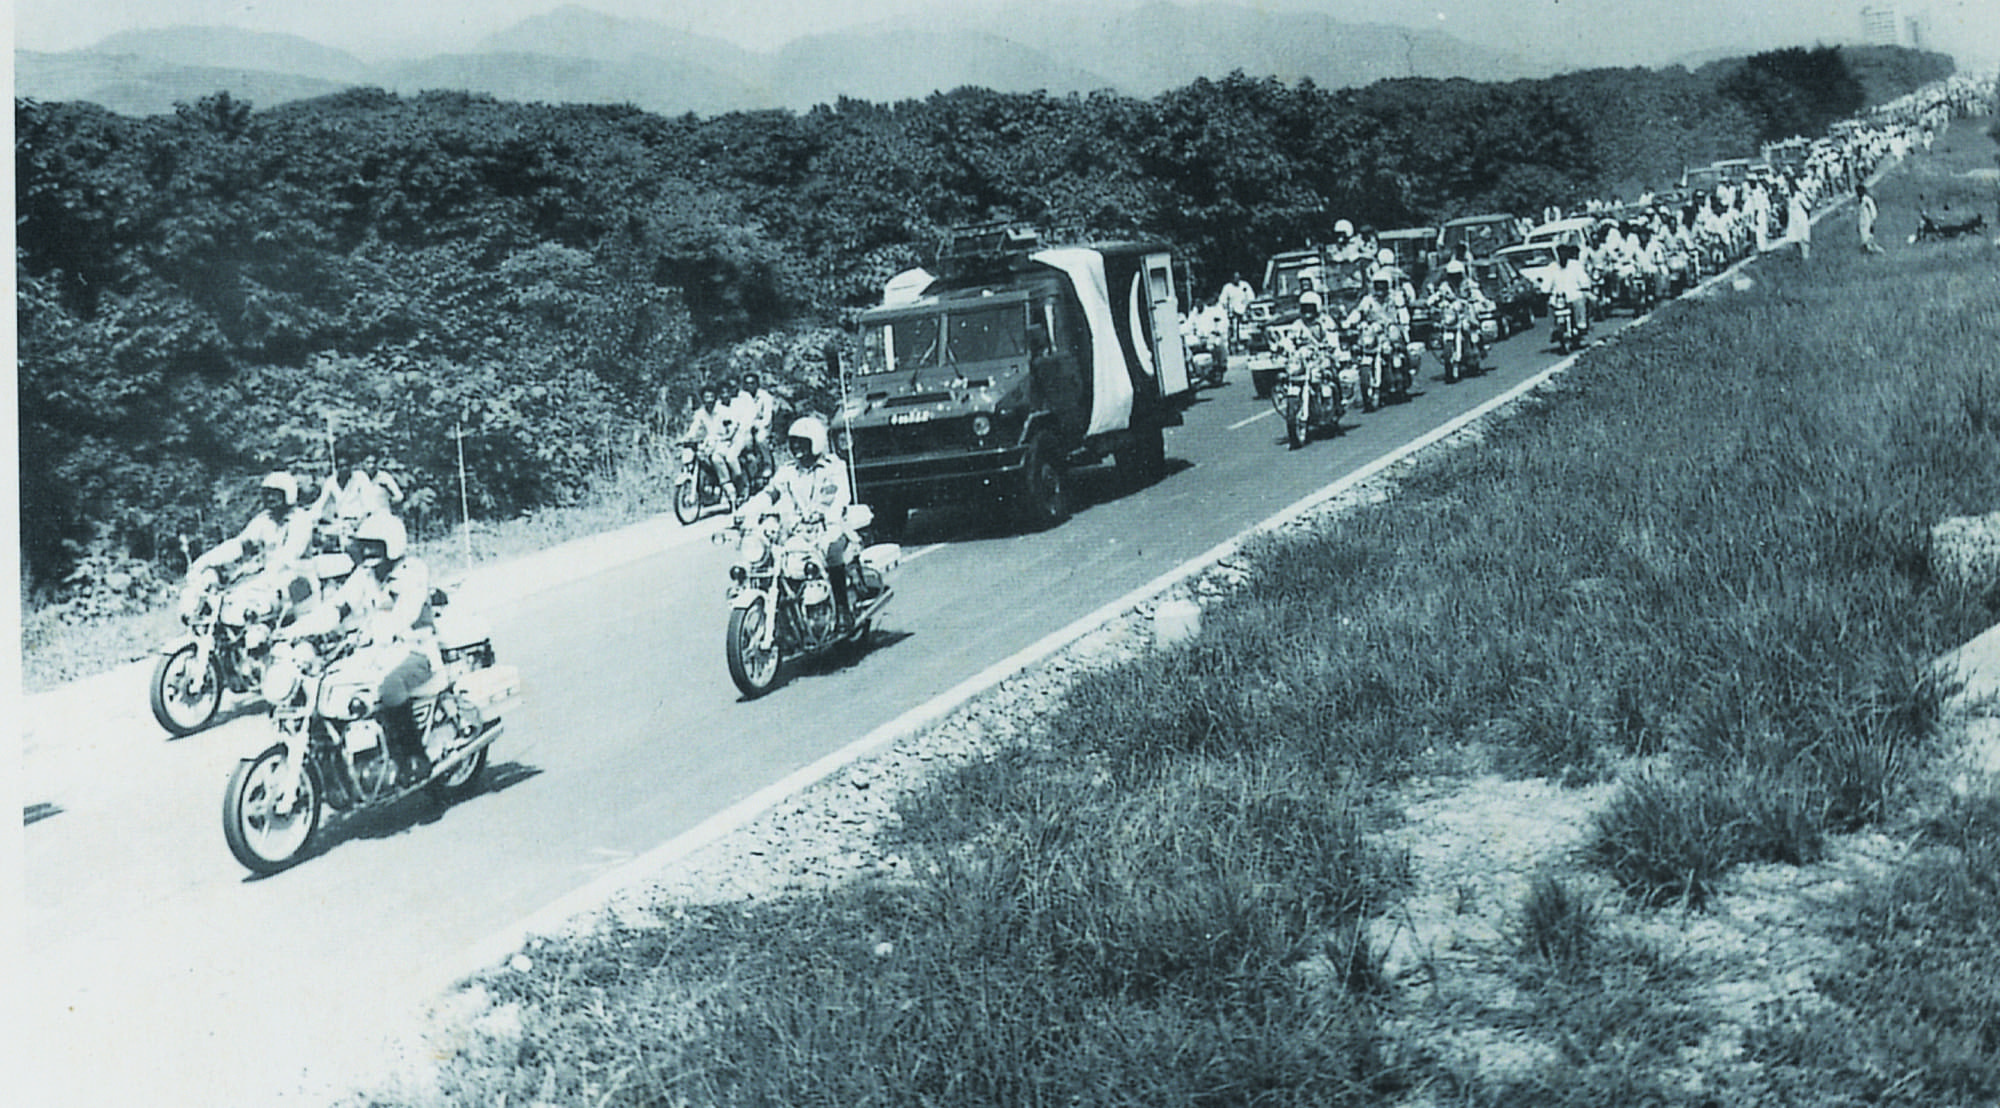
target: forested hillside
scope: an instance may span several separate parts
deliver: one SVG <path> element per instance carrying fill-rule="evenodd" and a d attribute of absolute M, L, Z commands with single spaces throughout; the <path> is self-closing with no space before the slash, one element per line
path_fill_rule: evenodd
<path fill-rule="evenodd" d="M 86 105 L 16 101 L 23 593 L 47 597 L 77 565 L 136 558 L 178 574 L 181 536 L 200 547 L 243 522 L 254 473 L 281 464 L 317 479 L 330 459 L 375 454 L 411 477 L 413 521 L 431 529 L 456 518 L 456 431 L 461 431 L 474 515 L 503 516 L 575 498 L 709 372 L 750 357 L 803 381 L 845 317 L 954 224 L 999 217 L 1033 220 L 1059 235 L 1157 235 L 1177 244 L 1204 295 L 1233 268 L 1254 273 L 1267 252 L 1322 234 L 1337 216 L 1386 227 L 1488 210 L 1522 211 L 1671 182 L 1685 164 L 1754 152 L 1760 139 L 1804 132 L 1950 72 L 1941 54 L 1787 50 L 1701 71 L 1601 71 L 1505 84 L 1412 80 L 1339 91 L 1237 75 L 1142 99 L 960 91 L 888 106 L 849 100 L 811 110 L 667 118 L 628 108 L 519 104 L 463 95 L 352 91 L 263 111 L 218 92 L 167 116 L 133 119 Z"/>

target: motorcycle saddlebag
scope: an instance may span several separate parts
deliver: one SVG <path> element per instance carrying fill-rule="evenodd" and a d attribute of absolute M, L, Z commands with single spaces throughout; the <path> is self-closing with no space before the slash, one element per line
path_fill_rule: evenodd
<path fill-rule="evenodd" d="M 893 543 L 877 543 L 864 548 L 860 554 L 862 586 L 871 595 L 884 587 L 883 576 L 899 564 L 901 555 L 901 545 Z"/>
<path fill-rule="evenodd" d="M 522 698 L 519 669 L 511 665 L 493 665 L 464 674 L 457 682 L 457 691 L 472 702 L 484 720 L 499 718 L 519 705 Z"/>

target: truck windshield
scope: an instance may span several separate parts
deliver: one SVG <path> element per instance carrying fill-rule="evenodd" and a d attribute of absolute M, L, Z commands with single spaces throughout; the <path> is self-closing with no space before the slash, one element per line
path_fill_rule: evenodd
<path fill-rule="evenodd" d="M 1023 356 L 1026 352 L 1026 334 L 1022 306 L 1016 304 L 997 308 L 952 313 L 948 316 L 949 336 L 946 356 L 948 363 L 987 361 Z"/>
<path fill-rule="evenodd" d="M 864 335 L 861 373 L 865 375 L 881 374 L 900 371 L 912 372 L 940 363 L 940 321 L 938 316 L 928 315 L 903 318 L 868 328 Z"/>
<path fill-rule="evenodd" d="M 1016 303 L 996 307 L 953 311 L 943 316 L 929 315 L 904 317 L 868 328 L 863 339 L 862 374 L 869 375 L 897 372 L 918 373 L 931 368 L 1025 356 L 1028 347 L 1023 305 Z M 941 330 L 946 341 L 939 342 Z"/>

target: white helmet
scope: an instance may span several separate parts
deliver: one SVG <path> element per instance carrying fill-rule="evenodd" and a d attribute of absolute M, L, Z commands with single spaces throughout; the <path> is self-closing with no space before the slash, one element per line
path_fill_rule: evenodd
<path fill-rule="evenodd" d="M 1466 272 L 1466 268 L 1460 260 L 1454 258 L 1445 265 L 1444 269 L 1444 273 L 1449 276 L 1453 276 L 1462 275 Z"/>
<path fill-rule="evenodd" d="M 823 421 L 813 416 L 805 416 L 794 421 L 787 432 L 787 442 L 796 458 L 804 450 L 810 459 L 815 461 L 827 453 L 828 443 L 828 431 Z"/>
<path fill-rule="evenodd" d="M 1300 294 L 1298 305 L 1301 310 L 1310 307 L 1316 311 L 1322 307 L 1322 299 L 1317 291 L 1308 290 Z"/>
<path fill-rule="evenodd" d="M 1392 278 L 1388 269 L 1379 267 L 1371 272 L 1370 277 L 1371 284 L 1386 286 L 1392 284 Z"/>
<path fill-rule="evenodd" d="M 1344 219 L 1340 219 L 1335 224 L 1333 228 L 1333 232 L 1336 236 L 1351 237 L 1354 233 L 1354 227 L 1350 220 Z"/>
<path fill-rule="evenodd" d="M 299 501 L 299 487 L 295 478 L 286 471 L 275 471 L 265 475 L 260 484 L 260 489 L 274 489 L 282 492 L 285 506 L 296 506 Z"/>
<path fill-rule="evenodd" d="M 1378 252 L 1376 259 L 1378 265 L 1385 267 L 1393 265 L 1395 261 L 1395 256 L 1393 250 L 1388 247 L 1382 247 Z"/>
<path fill-rule="evenodd" d="M 403 558 L 407 550 L 407 530 L 400 518 L 389 512 L 378 511 L 371 513 L 359 522 L 350 540 L 350 546 L 358 548 L 352 556 L 357 563 L 368 565 L 378 561 L 394 562 Z M 370 548 L 379 544 L 380 554 Z"/>

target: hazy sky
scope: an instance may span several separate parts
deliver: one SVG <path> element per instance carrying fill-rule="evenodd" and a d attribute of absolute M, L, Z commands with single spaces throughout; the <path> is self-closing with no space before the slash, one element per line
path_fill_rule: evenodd
<path fill-rule="evenodd" d="M 1906 13 L 1929 12 L 1935 49 L 2000 59 L 2000 0 L 1310 0 L 1221 0 L 1241 6 L 1321 10 L 1345 20 L 1438 27 L 1484 47 L 1585 57 L 1594 62 L 1650 63 L 1719 46 L 1769 47 L 1859 40 L 1863 4 L 1892 3 Z M 119 30 L 187 24 L 218 24 L 297 34 L 370 57 L 387 53 L 418 54 L 468 45 L 484 35 L 562 5 L 566 0 L 157 0 L 13 0 L 16 46 L 34 50 L 77 50 Z M 753 48 L 770 48 L 798 35 L 944 5 L 936 0 L 570 0 L 580 6 L 729 39 Z M 1071 0 L 1101 5 L 1136 6 L 1139 0 Z M 988 0 L 960 0 L 959 9 Z"/>

